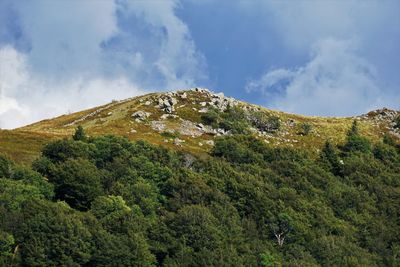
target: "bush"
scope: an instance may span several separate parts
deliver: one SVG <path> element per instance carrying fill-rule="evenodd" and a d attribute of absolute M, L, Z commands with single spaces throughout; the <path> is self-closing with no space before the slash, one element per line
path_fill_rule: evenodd
<path fill-rule="evenodd" d="M 398 115 L 394 120 L 395 125 L 394 126 L 395 129 L 400 129 L 400 115 Z"/>
<path fill-rule="evenodd" d="M 310 134 L 312 130 L 312 128 L 313 128 L 311 124 L 304 122 L 299 125 L 300 130 L 300 134 L 306 136 Z"/>
<path fill-rule="evenodd" d="M 279 117 L 267 115 L 265 112 L 256 112 L 252 114 L 252 123 L 258 130 L 263 131 L 270 132 L 270 133 L 278 131 L 280 129 L 281 125 Z"/>
<path fill-rule="evenodd" d="M 6 155 L 0 154 L 0 178 L 2 177 L 6 177 L 6 178 L 10 177 L 13 164 L 12 162 Z"/>

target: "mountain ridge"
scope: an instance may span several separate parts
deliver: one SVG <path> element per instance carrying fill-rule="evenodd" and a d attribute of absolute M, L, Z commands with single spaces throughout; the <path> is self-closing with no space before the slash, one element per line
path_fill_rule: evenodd
<path fill-rule="evenodd" d="M 244 116 L 243 120 L 248 122 L 247 128 L 249 133 L 272 145 L 297 147 L 312 150 L 318 152 L 325 140 L 329 139 L 336 143 L 344 142 L 347 130 L 355 119 L 359 122 L 361 133 L 373 141 L 381 139 L 385 134 L 389 134 L 396 138 L 400 137 L 395 128 L 395 118 L 400 115 L 399 111 L 382 108 L 362 115 L 349 117 L 327 117 L 298 115 L 270 109 L 257 105 L 227 97 L 222 93 L 215 93 L 205 88 L 190 88 L 192 89 L 152 93 L 111 102 L 107 104 L 41 121 L 12 130 L 0 130 L 0 136 L 1 152 L 9 154 L 15 159 L 24 162 L 31 162 L 39 153 L 41 145 L 49 140 L 70 136 L 78 125 L 82 126 L 89 135 L 97 135 L 112 134 L 126 137 L 131 140 L 143 139 L 151 143 L 191 152 L 195 154 L 206 154 L 212 146 L 214 139 L 219 136 L 232 134 L 232 130 L 228 130 L 220 125 L 208 125 L 203 120 L 211 111 L 222 115 L 229 110 L 239 109 L 240 116 Z M 279 129 L 268 129 L 269 118 L 275 118 L 275 123 L 279 124 Z M 264 125 L 256 121 L 264 119 Z"/>

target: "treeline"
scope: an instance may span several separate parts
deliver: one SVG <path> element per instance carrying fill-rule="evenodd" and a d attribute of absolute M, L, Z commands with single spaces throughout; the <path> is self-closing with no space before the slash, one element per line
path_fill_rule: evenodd
<path fill-rule="evenodd" d="M 0 266 L 400 266 L 400 147 L 387 135 L 381 143 L 373 144 L 359 134 L 356 123 L 349 131 L 346 143 L 338 147 L 327 141 L 318 158 L 298 149 L 272 147 L 248 135 L 236 135 L 218 138 L 208 159 L 200 159 L 188 154 L 154 146 L 142 141 L 132 142 L 120 137 L 110 136 L 87 138 L 82 128 L 78 128 L 73 138 L 51 142 L 43 148 L 42 156 L 29 168 L 15 164 L 5 156 L 0 157 Z"/>

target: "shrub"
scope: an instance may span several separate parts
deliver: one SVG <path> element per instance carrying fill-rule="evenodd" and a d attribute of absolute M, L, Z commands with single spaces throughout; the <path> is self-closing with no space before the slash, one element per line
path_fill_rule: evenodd
<path fill-rule="evenodd" d="M 400 129 L 400 115 L 398 115 L 394 120 L 395 125 L 394 126 L 395 129 Z"/>
<path fill-rule="evenodd" d="M 304 122 L 299 125 L 300 130 L 300 134 L 305 136 L 310 134 L 312 130 L 312 125 L 308 123 Z"/>
<path fill-rule="evenodd" d="M 82 126 L 80 124 L 76 129 L 75 134 L 74 132 L 73 139 L 76 141 L 82 141 L 86 140 L 86 135 Z"/>
<path fill-rule="evenodd" d="M 265 112 L 255 112 L 252 116 L 252 123 L 255 127 L 261 131 L 272 132 L 278 131 L 280 129 L 281 125 L 279 117 L 267 115 Z"/>

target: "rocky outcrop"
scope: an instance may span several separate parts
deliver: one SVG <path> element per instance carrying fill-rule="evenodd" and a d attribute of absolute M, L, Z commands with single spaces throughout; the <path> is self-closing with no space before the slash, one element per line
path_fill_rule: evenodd
<path fill-rule="evenodd" d="M 165 112 L 169 114 L 173 113 L 175 111 L 175 107 L 174 107 L 178 102 L 178 100 L 173 96 L 177 93 L 168 93 L 161 97 L 157 100 L 158 104 L 158 107 L 161 109 Z"/>
<path fill-rule="evenodd" d="M 221 111 L 224 111 L 229 108 L 232 107 L 236 106 L 238 103 L 238 101 L 232 98 L 229 98 L 225 97 L 223 93 L 219 93 L 215 94 L 211 94 L 211 99 L 209 103 L 208 103 L 210 106 L 215 108 Z"/>

